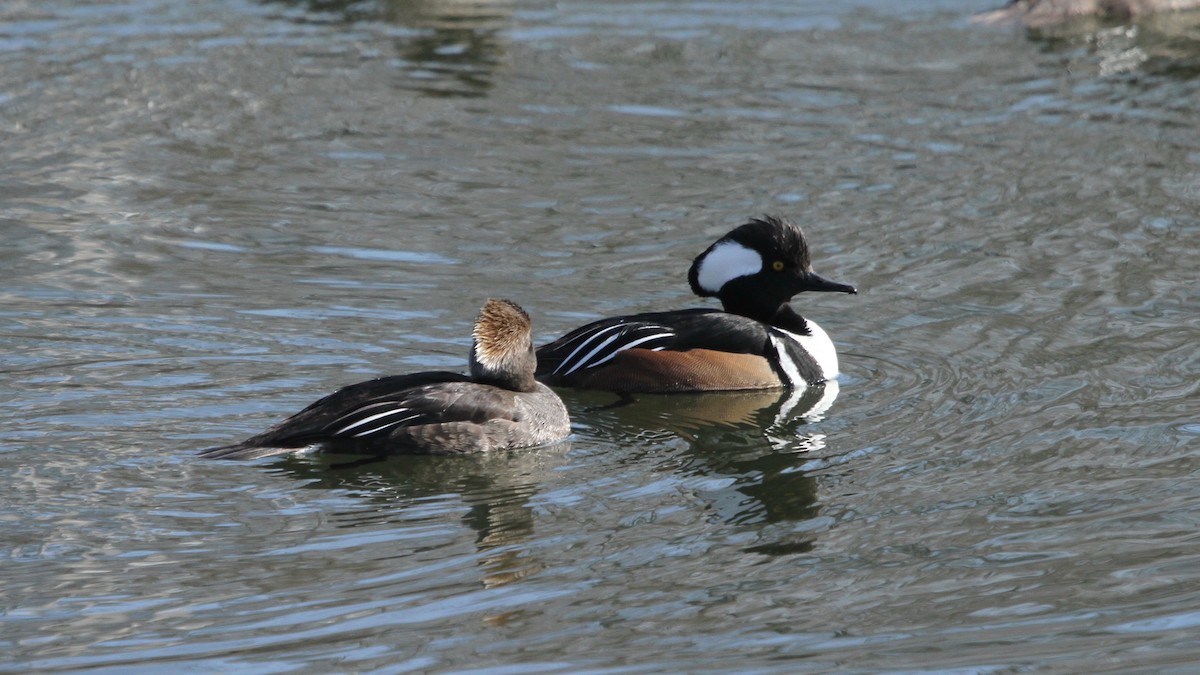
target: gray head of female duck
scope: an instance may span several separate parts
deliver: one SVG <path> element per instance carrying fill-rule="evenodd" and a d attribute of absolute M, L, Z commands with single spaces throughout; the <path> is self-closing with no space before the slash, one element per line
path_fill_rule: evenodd
<path fill-rule="evenodd" d="M 532 325 L 528 314 L 518 305 L 508 300 L 491 298 L 487 300 L 476 319 L 473 332 L 473 341 L 469 360 L 471 377 L 473 381 L 515 391 L 528 392 L 536 389 L 535 373 L 536 359 L 532 339 Z"/>

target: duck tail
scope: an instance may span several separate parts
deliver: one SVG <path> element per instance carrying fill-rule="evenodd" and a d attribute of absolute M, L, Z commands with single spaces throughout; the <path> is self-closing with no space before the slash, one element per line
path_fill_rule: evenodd
<path fill-rule="evenodd" d="M 198 456 L 208 459 L 229 460 L 249 460 L 295 453 L 306 450 L 302 447 L 267 447 L 240 443 L 236 444 L 210 448 L 199 451 Z"/>

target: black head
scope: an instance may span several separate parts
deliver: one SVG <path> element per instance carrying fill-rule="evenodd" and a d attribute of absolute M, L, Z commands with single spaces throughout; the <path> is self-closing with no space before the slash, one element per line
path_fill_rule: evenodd
<path fill-rule="evenodd" d="M 532 340 L 532 324 L 528 315 L 518 304 L 502 299 L 488 299 L 481 310 L 475 324 L 469 361 L 471 376 L 474 381 L 519 391 L 529 391 L 536 387 L 534 377 L 536 361 Z"/>
<path fill-rule="evenodd" d="M 766 321 L 797 293 L 808 291 L 857 293 L 853 286 L 831 281 L 813 272 L 809 246 L 800 227 L 788 220 L 772 216 L 753 219 L 736 228 L 715 242 L 695 259 L 689 271 L 689 283 L 696 294 L 703 297 L 718 297 L 727 311 Z"/>

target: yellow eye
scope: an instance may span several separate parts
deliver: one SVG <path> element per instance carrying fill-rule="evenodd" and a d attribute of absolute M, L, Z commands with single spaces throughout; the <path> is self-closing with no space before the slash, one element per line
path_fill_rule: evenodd
<path fill-rule="evenodd" d="M 785 267 L 784 261 L 777 260 L 772 263 L 772 269 L 777 272 L 783 271 Z"/>

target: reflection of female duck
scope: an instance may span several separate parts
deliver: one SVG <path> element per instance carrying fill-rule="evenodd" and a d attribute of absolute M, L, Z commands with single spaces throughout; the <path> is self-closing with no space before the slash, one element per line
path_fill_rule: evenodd
<path fill-rule="evenodd" d="M 416 506 L 417 518 L 427 524 L 438 512 L 451 522 L 461 512 L 461 523 L 474 532 L 482 583 L 488 587 L 509 583 L 537 573 L 546 565 L 524 545 L 536 533 L 532 501 L 544 485 L 562 476 L 558 469 L 570 449 L 570 442 L 562 442 L 537 452 L 480 453 L 453 457 L 402 455 L 351 459 L 340 455 L 287 456 L 271 468 L 303 481 L 302 489 L 345 491 L 362 503 L 361 507 L 341 509 L 329 516 L 339 527 L 356 528 L 392 523 L 411 523 Z"/>

